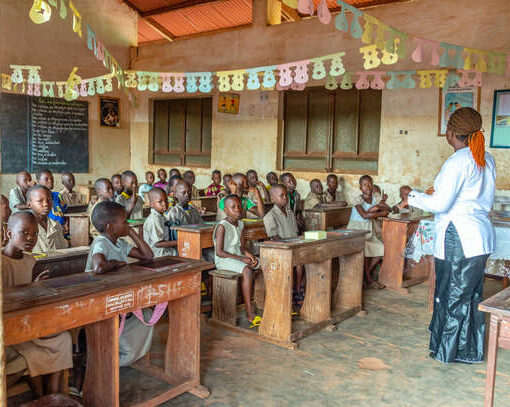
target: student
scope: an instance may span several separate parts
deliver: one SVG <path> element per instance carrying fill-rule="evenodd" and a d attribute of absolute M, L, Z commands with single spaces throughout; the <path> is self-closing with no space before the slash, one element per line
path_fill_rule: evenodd
<path fill-rule="evenodd" d="M 266 179 L 268 184 L 266 187 L 269 191 L 273 185 L 277 185 L 278 183 L 278 177 L 276 173 L 272 171 L 268 173 L 267 172 Z"/>
<path fill-rule="evenodd" d="M 2 224 L 1 233 L 0 239 L 2 247 L 6 245 L 7 241 L 7 224 L 12 212 L 9 206 L 9 202 L 5 196 L 1 194 L 0 213 L 0 219 Z"/>
<path fill-rule="evenodd" d="M 388 199 L 388 195 L 382 192 L 381 188 L 377 185 L 374 185 L 373 187 L 375 199 L 381 202 L 386 203 L 387 199 Z"/>
<path fill-rule="evenodd" d="M 180 170 L 176 168 L 172 168 L 169 172 L 169 177 L 176 176 L 178 176 L 182 178 L 182 176 Z"/>
<path fill-rule="evenodd" d="M 125 208 L 127 219 L 139 219 L 143 218 L 143 204 L 141 200 L 135 193 L 137 185 L 137 177 L 135 173 L 129 170 L 125 170 L 121 175 L 121 178 L 123 187 L 123 191 L 114 201 L 119 204 Z"/>
<path fill-rule="evenodd" d="M 191 187 L 191 199 L 196 199 L 200 198 L 200 195 L 197 188 L 194 186 L 195 180 L 195 175 L 193 171 L 189 170 L 187 170 L 183 175 L 183 180 L 188 183 Z"/>
<path fill-rule="evenodd" d="M 167 195 L 165 191 L 158 187 L 151 189 L 148 194 L 151 207 L 151 212 L 144 223 L 143 230 L 143 237 L 154 253 L 154 257 L 171 256 L 177 256 L 177 252 L 176 248 L 177 242 L 176 240 L 170 240 L 170 232 L 169 227 L 165 224 L 167 221 L 165 214 L 168 209 Z"/>
<path fill-rule="evenodd" d="M 304 209 L 311 209 L 325 205 L 327 203 L 326 196 L 323 191 L 323 187 L 321 181 L 315 178 L 310 181 L 310 191 L 305 199 L 304 205 Z"/>
<path fill-rule="evenodd" d="M 74 206 L 80 203 L 79 195 L 73 190 L 75 186 L 75 179 L 74 175 L 70 172 L 63 172 L 61 178 L 61 182 L 64 188 L 60 193 L 60 197 L 65 206 Z"/>
<path fill-rule="evenodd" d="M 224 200 L 224 210 L 227 216 L 214 228 L 213 237 L 215 252 L 214 260 L 217 269 L 227 270 L 235 272 L 243 275 L 242 289 L 246 313 L 248 320 L 252 323 L 251 328 L 260 325 L 261 317 L 255 314 L 252 307 L 252 290 L 254 278 L 254 272 L 259 266 L 259 260 L 248 251 L 245 247 L 245 241 L 242 235 L 244 225 L 241 219 L 243 215 L 244 208 L 240 198 L 236 195 L 229 195 Z"/>
<path fill-rule="evenodd" d="M 145 194 L 147 194 L 153 187 L 153 186 L 155 179 L 154 173 L 152 171 L 148 171 L 145 173 L 146 183 L 145 183 L 141 185 L 140 186 L 138 190 L 138 195 L 144 203 L 146 199 Z"/>
<path fill-rule="evenodd" d="M 175 186 L 179 183 L 184 181 L 180 175 L 174 175 L 170 177 L 169 182 L 167 187 L 168 189 L 167 194 L 168 192 L 168 199 L 169 207 L 173 207 L 176 203 L 177 202 L 175 198 L 174 199 L 174 194 Z"/>
<path fill-rule="evenodd" d="M 392 208 L 393 213 L 398 214 L 398 213 L 403 214 L 408 214 L 416 211 L 416 208 L 410 207 L 408 203 L 408 199 L 409 195 L 412 190 L 409 186 L 405 185 L 401 186 L 399 190 L 400 202 L 394 206 Z"/>
<path fill-rule="evenodd" d="M 361 194 L 356 198 L 347 229 L 356 229 L 367 230 L 370 232 L 366 236 L 364 267 L 365 279 L 365 287 L 370 288 L 376 288 L 380 289 L 385 287 L 383 284 L 372 280 L 371 273 L 379 263 L 380 264 L 384 255 L 384 246 L 382 240 L 382 230 L 380 221 L 377 219 L 389 215 L 390 209 L 384 202 L 378 200 L 374 193 L 374 186 L 372 178 L 368 175 L 363 175 L 359 180 Z"/>
<path fill-rule="evenodd" d="M 225 187 L 221 184 L 221 171 L 217 170 L 212 171 L 212 176 L 211 178 L 213 182 L 213 183 L 208 186 L 205 192 L 206 197 L 207 196 L 218 196 L 220 193 L 225 191 Z"/>
<path fill-rule="evenodd" d="M 254 188 L 259 190 L 261 196 L 264 202 L 269 202 L 270 200 L 269 192 L 262 182 L 258 179 L 258 175 L 256 171 L 251 169 L 247 171 L 246 176 L 247 182 L 250 189 Z M 257 202 L 257 197 L 254 191 L 248 191 L 248 198 L 252 200 L 253 202 Z"/>
<path fill-rule="evenodd" d="M 302 213 L 301 201 L 301 197 L 298 191 L 296 190 L 297 182 L 295 178 L 292 173 L 288 172 L 287 173 L 283 173 L 280 177 L 281 184 L 285 186 L 287 190 L 288 204 L 289 207 L 296 217 L 296 221 L 300 232 L 305 229 L 305 222 Z"/>
<path fill-rule="evenodd" d="M 117 197 L 121 195 L 123 191 L 122 178 L 120 174 L 114 174 L 111 178 L 111 183 L 113 187 L 114 191 L 114 200 L 118 198 Z"/>
<path fill-rule="evenodd" d="M 27 202 L 38 223 L 38 239 L 33 252 L 41 253 L 45 253 L 68 247 L 68 243 L 63 234 L 63 230 L 61 224 L 50 216 L 52 208 L 52 198 L 51 191 L 46 187 L 42 185 L 37 185 L 27 190 Z"/>
<path fill-rule="evenodd" d="M 339 183 L 338 178 L 335 174 L 328 174 L 326 182 L 327 186 L 326 193 L 326 201 L 330 203 L 337 203 L 341 206 L 346 206 L 347 202 L 344 193 L 338 190 Z"/>
<path fill-rule="evenodd" d="M 50 190 L 52 199 L 52 209 L 48 216 L 52 219 L 60 223 L 62 226 L 63 233 L 65 238 L 69 239 L 69 226 L 64 215 L 67 208 L 67 204 L 62 200 L 60 193 L 52 190 L 54 186 L 54 178 L 52 172 L 49 170 L 45 169 L 37 172 L 36 177 L 37 184 L 44 186 Z"/>
<path fill-rule="evenodd" d="M 243 216 L 244 218 L 248 212 L 253 217 L 257 217 L 261 218 L 265 215 L 263 201 L 257 188 L 252 187 L 251 190 L 258 198 L 256 203 L 245 197 L 244 192 L 248 189 L 247 182 L 245 175 L 241 173 L 237 173 L 233 175 L 230 185 L 230 191 L 240 199 L 243 210 Z M 218 204 L 218 210 L 216 220 L 220 221 L 226 218 L 226 213 L 224 210 L 226 198 L 222 198 Z"/>
<path fill-rule="evenodd" d="M 28 205 L 26 201 L 26 193 L 32 185 L 31 175 L 27 171 L 22 171 L 17 174 L 16 179 L 16 187 L 10 190 L 9 197 L 9 202 L 10 208 L 13 213 L 20 211 L 29 211 Z"/>
<path fill-rule="evenodd" d="M 189 204 L 191 197 L 191 187 L 186 181 L 179 181 L 174 187 L 174 197 L 176 204 L 169 209 L 166 216 L 169 221 L 174 225 L 199 224 L 204 224 L 202 217 L 197 208 Z"/>
<path fill-rule="evenodd" d="M 98 199 L 93 202 L 91 201 L 88 206 L 87 211 L 88 212 L 90 221 L 89 232 L 91 238 L 94 239 L 100 234 L 94 226 L 91 219 L 92 212 L 95 206 L 100 202 L 108 201 L 112 201 L 114 194 L 113 187 L 110 181 L 106 178 L 100 178 L 95 181 L 94 186 L 95 191 Z"/>
<path fill-rule="evenodd" d="M 46 388 L 46 394 L 58 393 L 63 370 L 72 368 L 72 341 L 69 332 L 62 332 L 54 335 L 47 336 L 5 348 L 7 357 L 7 366 L 11 364 L 16 365 L 22 361 L 27 368 L 37 397 L 45 395 L 44 388 Z M 19 212 L 12 215 L 8 222 L 7 233 L 10 241 L 2 251 L 2 284 L 4 289 L 32 283 L 32 274 L 35 261 L 33 257 L 23 252 L 32 252 L 38 239 L 38 223 L 35 216 L 28 212 Z M 41 273 L 35 281 L 43 278 L 48 274 Z"/>
<path fill-rule="evenodd" d="M 288 205 L 288 201 L 287 190 L 284 185 L 278 184 L 273 184 L 270 190 L 270 194 L 271 200 L 274 204 L 273 208 L 265 215 L 263 219 L 266 232 L 268 236 L 271 240 L 276 240 L 297 238 L 298 234 L 298 228 L 295 216 Z M 303 265 L 296 266 L 296 277 L 294 281 L 294 303 L 300 303 L 304 300 L 301 284 L 302 286 Z"/>
<path fill-rule="evenodd" d="M 168 182 L 166 181 L 167 177 L 167 173 L 165 169 L 161 168 L 157 171 L 158 178 L 158 182 L 157 182 L 152 186 L 156 187 L 166 190 L 167 188 Z"/>
<path fill-rule="evenodd" d="M 232 175 L 230 174 L 224 174 L 222 179 L 223 181 L 222 187 L 223 185 L 224 189 L 225 190 L 221 191 L 217 196 L 218 202 L 219 205 L 220 200 L 231 194 L 229 183 L 230 184 L 232 180 Z"/>

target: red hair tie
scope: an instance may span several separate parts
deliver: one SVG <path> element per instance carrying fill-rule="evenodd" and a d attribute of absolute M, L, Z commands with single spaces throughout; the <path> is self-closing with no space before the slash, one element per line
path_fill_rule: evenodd
<path fill-rule="evenodd" d="M 468 141 L 468 144 L 474 159 L 478 167 L 484 168 L 486 164 L 485 157 L 485 139 L 484 135 L 482 131 L 478 130 L 471 134 Z"/>

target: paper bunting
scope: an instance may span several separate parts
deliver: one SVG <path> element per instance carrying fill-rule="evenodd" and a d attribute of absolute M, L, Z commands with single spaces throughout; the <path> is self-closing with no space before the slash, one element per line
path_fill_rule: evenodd
<path fill-rule="evenodd" d="M 159 89 L 159 83 L 158 79 L 160 74 L 156 72 L 136 71 L 138 79 L 137 80 L 138 84 L 137 89 L 141 91 L 149 90 L 156 93 Z M 99 89 L 98 92 L 99 94 Z"/>
<path fill-rule="evenodd" d="M 29 12 L 29 17 L 33 23 L 38 24 L 42 24 L 50 20 L 52 11 L 50 5 L 46 1 L 42 0 L 34 0 L 33 4 Z"/>
<path fill-rule="evenodd" d="M 456 85 L 460 79 L 460 78 L 461 77 L 453 72 L 449 72 L 446 78 L 445 84 L 444 84 L 443 88 L 445 91 L 451 88 Z"/>
<path fill-rule="evenodd" d="M 488 65 L 487 66 L 487 70 L 489 73 L 493 73 L 503 75 L 505 74 L 506 60 L 506 55 L 501 53 L 490 52 L 488 55 L 489 57 Z"/>
<path fill-rule="evenodd" d="M 472 70 L 461 70 L 457 71 L 461 74 L 461 77 L 457 84 L 458 86 L 462 88 L 467 87 L 478 87 L 482 86 L 482 76 L 481 72 Z"/>
<path fill-rule="evenodd" d="M 73 32 L 77 33 L 81 38 L 82 36 L 82 19 L 81 15 L 78 11 L 74 5 L 71 0 L 69 2 L 69 6 L 71 9 L 73 13 Z"/>
<path fill-rule="evenodd" d="M 464 62 L 462 57 L 462 53 L 463 49 L 462 47 L 444 43 L 440 43 L 439 46 L 443 49 L 443 53 L 440 58 L 439 65 L 443 67 L 449 67 L 459 69 L 463 69 Z"/>
<path fill-rule="evenodd" d="M 412 76 L 416 74 L 416 71 L 396 71 L 392 72 L 388 72 L 390 79 L 386 85 L 386 88 L 391 90 L 401 88 L 415 88 L 416 84 Z M 404 77 L 401 80 L 400 77 Z"/>
<path fill-rule="evenodd" d="M 11 75 L 2 73 L 1 75 L 2 81 L 2 89 L 11 90 L 12 90 L 12 82 Z"/>
<path fill-rule="evenodd" d="M 349 29 L 349 23 L 347 19 L 346 11 L 352 12 L 353 16 L 351 23 L 350 31 L 352 38 L 361 38 L 363 31 L 361 26 L 359 20 L 363 15 L 361 11 L 347 3 L 341 0 L 337 0 L 338 5 L 340 5 L 341 9 L 340 13 L 336 16 L 335 21 L 335 25 L 338 30 L 347 32 Z"/>
<path fill-rule="evenodd" d="M 386 72 L 378 71 L 363 71 L 361 72 L 356 72 L 356 75 L 358 75 L 358 79 L 355 84 L 355 87 L 360 90 L 366 89 L 370 88 L 380 90 L 384 89 L 385 83 L 381 77 L 386 74 Z M 369 75 L 373 77 L 372 81 L 367 80 Z"/>
<path fill-rule="evenodd" d="M 348 90 L 353 88 L 354 85 L 353 84 L 351 78 L 351 73 L 347 72 L 342 76 L 342 80 L 340 84 L 340 88 L 344 90 Z"/>
<path fill-rule="evenodd" d="M 301 61 L 285 64 L 277 65 L 277 69 L 279 72 L 279 79 L 278 84 L 279 88 L 285 88 L 292 85 L 294 83 L 301 85 L 303 85 L 308 82 L 309 78 L 308 73 L 308 67 L 310 60 Z M 293 88 L 295 90 L 302 90 L 300 86 L 295 85 Z M 291 69 L 294 68 L 294 71 Z"/>
<path fill-rule="evenodd" d="M 310 61 L 313 65 L 312 78 L 316 80 L 322 79 L 326 77 L 326 69 L 324 63 L 327 60 L 331 60 L 329 75 L 334 76 L 338 76 L 344 74 L 345 70 L 342 59 L 346 52 L 339 52 L 339 53 L 328 55 L 322 57 L 316 58 L 311 59 Z"/>
<path fill-rule="evenodd" d="M 298 0 L 298 5 L 297 7 L 298 11 L 302 14 L 307 14 L 311 16 L 313 16 L 314 12 L 314 4 L 313 0 Z"/>
<path fill-rule="evenodd" d="M 334 76 L 328 75 L 327 78 L 325 86 L 326 89 L 331 90 L 335 90 L 338 88 L 338 84 Z"/>
<path fill-rule="evenodd" d="M 176 93 L 180 93 L 184 91 L 184 73 L 160 73 L 160 77 L 162 78 L 162 83 L 161 90 L 166 93 L 174 91 Z M 173 80 L 173 85 L 171 84 Z"/>
<path fill-rule="evenodd" d="M 227 92 L 231 90 L 238 91 L 242 91 L 244 88 L 244 76 L 246 72 L 245 70 L 238 70 L 234 71 L 221 71 L 216 73 L 218 80 L 218 88 L 220 92 Z"/>
<path fill-rule="evenodd" d="M 487 63 L 486 58 L 488 58 L 488 53 L 489 52 L 470 48 L 463 48 L 466 56 L 464 61 L 464 65 L 463 70 L 471 70 L 473 69 L 479 72 L 487 72 Z"/>
<path fill-rule="evenodd" d="M 55 82 L 46 81 L 42 81 L 41 83 L 42 89 L 42 96 L 45 97 L 54 97 L 54 86 Z"/>
<path fill-rule="evenodd" d="M 74 100 L 78 98 L 79 94 L 77 87 L 81 84 L 82 79 L 76 74 L 78 67 L 74 67 L 69 76 L 66 82 L 66 88 L 64 96 L 64 98 L 68 101 Z"/>
<path fill-rule="evenodd" d="M 298 5 L 298 0 L 282 0 L 285 5 L 294 9 L 297 9 Z"/>
<path fill-rule="evenodd" d="M 419 38 L 413 38 L 413 40 L 417 45 L 411 56 L 412 60 L 418 63 L 422 62 L 423 56 L 422 57 L 424 46 L 428 46 L 430 50 L 431 56 L 430 60 L 430 64 L 435 66 L 439 64 L 440 58 L 438 51 L 439 43 L 435 41 L 428 40 Z"/>
<path fill-rule="evenodd" d="M 319 21 L 323 24 L 329 24 L 331 21 L 331 13 L 329 9 L 327 4 L 327 0 L 320 0 L 320 2 L 317 8 L 317 14 Z"/>
<path fill-rule="evenodd" d="M 441 70 L 420 70 L 416 71 L 419 78 L 419 88 L 429 88 L 433 86 L 442 88 L 445 84 L 446 78 L 448 72 L 445 68 Z M 431 80 L 434 79 L 434 81 Z"/>
<path fill-rule="evenodd" d="M 362 47 L 358 50 L 363 54 L 364 64 L 364 69 L 369 70 L 375 68 L 377 68 L 381 63 L 381 61 L 378 55 L 377 45 L 373 44 L 368 46 Z"/>

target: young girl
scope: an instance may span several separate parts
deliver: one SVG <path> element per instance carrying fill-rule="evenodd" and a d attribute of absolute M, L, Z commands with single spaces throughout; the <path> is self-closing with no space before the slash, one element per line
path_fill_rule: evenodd
<path fill-rule="evenodd" d="M 157 171 L 158 178 L 158 182 L 154 183 L 153 187 L 163 188 L 161 189 L 166 190 L 168 183 L 166 180 L 167 176 L 167 173 L 165 169 L 161 168 Z"/>
<path fill-rule="evenodd" d="M 365 287 L 370 288 L 376 288 L 380 289 L 385 288 L 383 284 L 372 280 L 371 274 L 375 267 L 380 264 L 384 255 L 384 246 L 382 240 L 382 229 L 381 224 L 378 218 L 387 216 L 391 210 L 387 205 L 374 195 L 374 186 L 372 178 L 368 175 L 363 175 L 359 181 L 360 189 L 362 193 L 356 198 L 347 229 L 358 229 L 370 231 L 366 236 L 364 269 L 365 277 Z"/>
<path fill-rule="evenodd" d="M 229 195 L 224 200 L 224 210 L 227 218 L 219 222 L 214 231 L 213 236 L 215 250 L 214 259 L 217 269 L 227 270 L 242 274 L 243 278 L 242 288 L 247 318 L 252 324 L 251 328 L 260 325 L 261 320 L 261 316 L 256 316 L 252 308 L 251 296 L 254 277 L 254 272 L 259 266 L 259 260 L 249 252 L 245 247 L 245 241 L 242 237 L 242 233 L 244 226 L 242 221 L 243 207 L 240 198 L 236 195 Z"/>

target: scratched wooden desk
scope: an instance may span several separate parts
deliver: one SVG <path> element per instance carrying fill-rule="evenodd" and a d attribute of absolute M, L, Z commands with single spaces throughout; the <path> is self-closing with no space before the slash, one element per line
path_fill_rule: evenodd
<path fill-rule="evenodd" d="M 51 278 L 80 273 L 84 272 L 89 251 L 90 250 L 89 246 L 83 246 L 79 247 L 76 247 L 58 250 L 46 253 L 42 256 L 36 255 L 34 256 L 36 261 L 33 271 L 33 280 L 43 271 L 50 270 L 50 276 Z"/>
<path fill-rule="evenodd" d="M 235 330 L 248 336 L 270 342 L 277 345 L 292 349 L 297 349 L 297 340 L 350 317 L 360 311 L 362 306 L 362 291 L 365 231 L 347 230 L 335 233 L 329 233 L 327 239 L 312 241 L 297 239 L 282 241 L 265 241 L 257 244 L 260 248 L 260 261 L 265 283 L 265 302 L 262 323 L 257 331 L 235 327 L 229 324 L 218 322 L 216 324 L 231 330 Z M 306 264 L 306 295 L 300 314 L 301 321 L 292 321 L 292 303 L 293 267 L 300 264 Z M 340 256 L 339 276 L 337 286 L 332 294 L 332 259 Z"/>
<path fill-rule="evenodd" d="M 213 196 L 204 196 L 199 198 L 198 198 L 191 201 L 190 203 L 199 207 L 205 208 L 208 212 L 212 212 L 216 213 L 218 209 L 217 206 L 217 197 Z"/>
<path fill-rule="evenodd" d="M 349 222 L 352 206 L 346 206 L 342 207 L 323 207 L 304 210 L 305 214 L 306 230 L 319 230 L 338 229 L 346 226 Z"/>
<path fill-rule="evenodd" d="M 3 299 L 4 341 L 7 346 L 78 327 L 85 326 L 87 339 L 87 367 L 82 400 L 86 406 L 99 407 L 115 407 L 121 405 L 156 406 L 185 392 L 189 392 L 199 397 L 208 397 L 209 391 L 200 384 L 200 285 L 201 271 L 209 266 L 206 262 L 184 260 L 174 257 L 165 257 L 146 264 L 139 263 L 126 266 L 116 272 L 100 275 L 86 273 L 46 280 L 23 287 L 5 290 Z M 139 400 L 138 394 L 136 399 L 122 400 L 122 394 L 131 393 L 138 383 L 129 383 L 130 375 L 120 377 L 118 340 L 119 314 L 151 306 L 168 301 L 169 327 L 164 366 L 163 370 L 157 368 L 146 358 L 130 367 L 154 377 L 150 380 L 151 385 L 143 390 L 143 396 L 150 396 L 150 400 Z"/>
<path fill-rule="evenodd" d="M 206 224 L 204 225 L 185 225 L 172 227 L 178 232 L 177 242 L 179 257 L 200 260 L 202 255 L 202 249 L 214 246 L 213 239 L 213 233 L 215 225 Z M 244 225 L 243 235 L 248 240 L 252 240 L 257 241 L 268 237 L 266 233 L 263 221 L 259 219 L 243 219 Z"/>
<path fill-rule="evenodd" d="M 420 283 L 427 280 L 430 272 L 430 268 L 434 266 L 433 261 L 428 257 L 424 258 L 419 264 L 410 266 L 408 272 L 404 276 L 404 270 L 405 262 L 404 251 L 408 241 L 408 237 L 412 235 L 416 230 L 420 220 L 431 217 L 428 215 L 399 215 L 382 219 L 382 236 L 384 244 L 384 256 L 383 261 L 379 275 L 379 280 L 389 288 L 406 291 L 407 287 Z"/>

